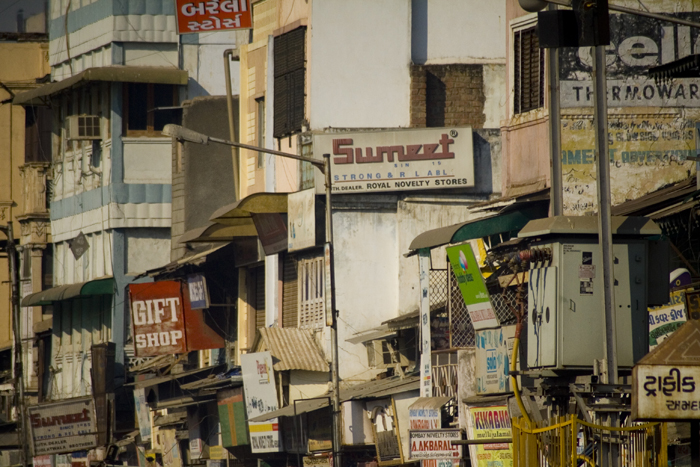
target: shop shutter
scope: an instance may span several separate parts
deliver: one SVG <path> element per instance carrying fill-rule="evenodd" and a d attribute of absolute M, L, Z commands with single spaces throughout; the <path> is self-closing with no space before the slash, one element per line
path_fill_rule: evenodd
<path fill-rule="evenodd" d="M 283 282 L 282 325 L 285 328 L 294 328 L 298 326 L 298 262 L 296 256 L 292 254 L 286 254 L 284 257 Z"/>
<path fill-rule="evenodd" d="M 279 36 L 274 39 L 274 126 L 273 137 L 280 138 L 301 130 L 301 126 L 304 119 L 305 85 L 305 45 L 306 27 L 301 27 Z"/>

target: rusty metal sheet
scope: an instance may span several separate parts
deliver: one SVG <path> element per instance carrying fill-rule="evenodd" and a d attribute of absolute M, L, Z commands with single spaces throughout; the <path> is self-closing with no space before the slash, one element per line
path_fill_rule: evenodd
<path fill-rule="evenodd" d="M 282 328 L 272 327 L 270 328 L 261 328 L 260 333 L 265 345 L 277 361 L 273 366 L 276 371 L 295 370 L 301 370 L 329 372 L 328 364 L 312 336 L 310 331 L 296 328 Z"/>

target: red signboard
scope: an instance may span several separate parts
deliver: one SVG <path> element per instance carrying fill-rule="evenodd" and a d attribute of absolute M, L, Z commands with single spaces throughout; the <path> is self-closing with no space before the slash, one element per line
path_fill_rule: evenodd
<path fill-rule="evenodd" d="M 131 314 L 136 357 L 183 353 L 187 352 L 181 283 L 176 281 L 162 281 L 158 282 L 129 285 Z"/>
<path fill-rule="evenodd" d="M 249 0 L 225 0 L 215 1 L 193 0 L 176 0 L 178 33 L 182 34 L 229 30 L 247 29 L 252 28 L 252 14 Z"/>
<path fill-rule="evenodd" d="M 190 304 L 189 289 L 186 285 L 183 289 L 184 293 L 185 301 L 184 313 L 185 317 L 187 341 L 187 351 L 221 348 L 225 347 L 225 341 L 223 337 L 220 333 L 225 326 L 225 321 L 218 323 L 214 322 L 212 315 L 207 309 L 200 309 L 192 310 Z"/>

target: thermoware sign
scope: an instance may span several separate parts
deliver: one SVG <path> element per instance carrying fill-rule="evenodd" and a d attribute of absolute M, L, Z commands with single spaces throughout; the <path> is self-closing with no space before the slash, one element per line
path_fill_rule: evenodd
<path fill-rule="evenodd" d="M 183 317 L 183 302 L 180 282 L 174 281 L 162 281 L 159 282 L 129 285 L 131 314 L 136 355 L 137 357 L 184 353 L 187 351 L 185 335 L 185 325 Z"/>
<path fill-rule="evenodd" d="M 38 456 L 49 454 L 54 454 L 86 450 L 97 446 L 97 432 L 93 399 L 89 397 L 27 407 L 34 447 L 34 454 Z"/>
<path fill-rule="evenodd" d="M 320 134 L 314 136 L 313 151 L 317 158 L 326 153 L 331 154 L 332 192 L 346 193 L 461 188 L 474 186 L 473 136 L 471 127 L 448 128 L 348 133 Z M 325 183 L 322 174 L 317 173 L 315 185 L 318 193 L 325 191 Z"/>
<path fill-rule="evenodd" d="M 250 4 L 250 0 L 228 0 L 214 1 L 192 0 L 176 0 L 177 14 L 178 34 L 182 34 L 244 29 L 252 29 L 252 18 Z"/>

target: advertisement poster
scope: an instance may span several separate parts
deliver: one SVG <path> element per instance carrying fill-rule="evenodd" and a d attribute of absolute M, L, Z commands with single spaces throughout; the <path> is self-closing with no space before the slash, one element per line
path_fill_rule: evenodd
<path fill-rule="evenodd" d="M 612 205 L 618 205 L 630 199 L 635 199 L 670 184 L 687 179 L 690 174 L 695 172 L 695 162 L 686 160 L 688 156 L 695 156 L 695 122 L 678 116 L 674 113 L 651 115 L 611 114 L 608 119 L 608 134 Z M 597 201 L 595 147 L 592 114 L 586 115 L 562 115 L 562 144 L 563 196 L 564 214 L 578 216 L 594 214 Z"/>
<path fill-rule="evenodd" d="M 455 246 L 447 247 L 446 251 L 457 281 L 475 330 L 494 328 L 500 326 L 490 301 L 490 297 L 480 270 L 477 263 L 469 241 Z"/>
<path fill-rule="evenodd" d="M 278 402 L 271 353 L 267 351 L 240 355 L 244 388 L 246 409 L 249 420 L 256 417 L 278 409 Z M 282 448 L 280 441 L 279 426 L 278 418 L 262 422 L 248 422 L 251 448 L 253 453 L 280 452 Z"/>
<path fill-rule="evenodd" d="M 246 424 L 246 406 L 243 394 L 243 388 L 239 387 L 217 391 L 217 402 L 219 417 L 221 428 L 221 438 L 223 447 L 233 447 L 249 444 L 248 435 L 248 428 Z"/>
<path fill-rule="evenodd" d="M 685 299 L 685 291 L 677 291 L 670 294 L 670 303 L 665 305 L 649 308 L 649 349 L 650 351 L 662 342 L 684 323 L 687 321 L 686 308 Z"/>
<path fill-rule="evenodd" d="M 36 456 L 80 451 L 90 449 L 97 446 L 97 430 L 94 406 L 92 398 L 88 397 L 32 406 L 27 409 L 34 447 L 34 452 Z"/>
<path fill-rule="evenodd" d="M 468 439 L 474 439 L 479 440 L 497 438 L 510 438 L 512 435 L 510 415 L 507 406 L 477 407 L 469 407 L 469 417 L 467 417 Z M 512 443 L 495 443 L 493 444 L 470 445 L 470 456 L 474 467 L 513 467 L 513 460 Z"/>
<path fill-rule="evenodd" d="M 462 445 L 452 445 L 451 441 L 457 441 L 462 439 L 461 431 L 458 429 L 442 429 L 440 430 L 409 430 L 410 459 L 415 460 L 432 459 L 436 460 L 443 459 L 460 459 L 462 456 Z"/>
<path fill-rule="evenodd" d="M 475 185 L 474 172 L 473 137 L 471 127 L 457 127 L 347 133 L 319 134 L 313 137 L 313 154 L 331 154 L 332 191 L 342 193 L 360 193 L 390 191 L 422 190 L 471 187 Z M 325 192 L 324 175 L 316 171 L 316 193 Z"/>
<path fill-rule="evenodd" d="M 197 0 L 176 0 L 177 27 L 178 34 L 201 33 L 232 30 L 247 29 L 252 28 L 252 13 L 250 0 L 223 0 L 219 1 Z"/>
<path fill-rule="evenodd" d="M 510 391 L 510 383 L 508 375 L 510 358 L 511 358 L 516 325 L 499 328 L 476 331 L 476 368 L 477 394 L 481 395 L 502 393 Z"/>

